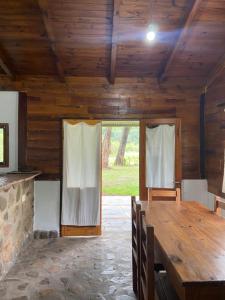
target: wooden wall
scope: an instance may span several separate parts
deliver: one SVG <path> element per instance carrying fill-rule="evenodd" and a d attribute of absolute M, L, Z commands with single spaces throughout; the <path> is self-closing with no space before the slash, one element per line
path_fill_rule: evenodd
<path fill-rule="evenodd" d="M 219 195 L 222 190 L 222 184 L 224 168 L 224 152 L 225 130 L 225 111 L 224 113 L 225 105 L 225 71 L 212 85 L 208 90 L 206 96 L 205 120 L 206 128 L 206 176 L 208 180 L 209 188 L 209 192 Z"/>
<path fill-rule="evenodd" d="M 87 118 L 110 119 L 133 119 L 152 118 L 177 117 L 182 119 L 182 156 L 183 178 L 199 178 L 199 89 L 191 88 L 184 83 L 181 88 L 176 82 L 160 86 L 155 79 L 131 78 L 117 78 L 115 85 L 110 85 L 105 78 L 84 78 L 74 77 L 68 78 L 66 83 L 60 83 L 52 78 L 48 77 L 42 78 L 30 78 L 18 81 L 14 84 L 17 90 L 26 91 L 29 97 L 28 105 L 27 160 L 27 166 L 39 169 L 43 172 L 43 178 L 54 179 L 60 178 L 61 146 L 61 123 L 63 118 Z M 0 79 L 0 88 L 10 89 L 12 83 L 2 83 Z"/>

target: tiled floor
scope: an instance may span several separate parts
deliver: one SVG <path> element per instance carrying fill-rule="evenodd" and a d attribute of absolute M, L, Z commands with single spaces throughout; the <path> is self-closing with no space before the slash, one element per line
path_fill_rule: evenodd
<path fill-rule="evenodd" d="M 104 232 L 114 231 L 118 231 L 129 232 L 131 229 L 131 197 L 129 196 L 122 196 L 124 197 L 116 196 L 106 196 L 108 197 L 103 197 L 102 201 L 103 207 L 102 205 L 103 215 L 103 228 Z"/>
<path fill-rule="evenodd" d="M 126 198 L 112 198 L 103 199 L 103 224 L 104 232 L 102 237 L 92 238 L 65 238 L 49 240 L 35 240 L 26 248 L 18 259 L 16 264 L 11 270 L 5 279 L 0 285 L 0 300 L 70 300 L 74 299 L 79 300 L 92 300 L 96 299 L 117 300 L 130 300 L 135 299 L 132 291 L 131 280 L 132 276 L 131 271 L 130 217 L 130 197 Z"/>

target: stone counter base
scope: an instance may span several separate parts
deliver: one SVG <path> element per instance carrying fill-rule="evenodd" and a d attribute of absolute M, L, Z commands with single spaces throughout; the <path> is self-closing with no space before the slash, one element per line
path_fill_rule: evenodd
<path fill-rule="evenodd" d="M 17 256 L 20 252 L 24 244 L 32 234 L 33 230 L 33 212 L 34 194 L 33 190 L 34 188 L 34 184 L 33 180 L 29 180 L 18 183 L 12 184 L 11 186 L 4 188 L 0 190 L 0 279 L 7 273 L 9 269 L 14 263 Z"/>

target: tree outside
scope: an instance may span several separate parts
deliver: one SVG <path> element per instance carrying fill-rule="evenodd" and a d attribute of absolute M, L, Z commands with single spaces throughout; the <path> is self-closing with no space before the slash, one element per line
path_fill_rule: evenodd
<path fill-rule="evenodd" d="M 104 168 L 108 168 L 109 166 L 109 157 L 111 150 L 111 137 L 112 129 L 111 127 L 107 127 L 105 131 L 102 146 L 102 167 Z"/>
<path fill-rule="evenodd" d="M 102 152 L 103 168 L 102 180 L 103 182 L 103 195 L 139 195 L 139 127 L 103 127 L 102 134 L 103 146 L 102 144 L 103 154 Z"/>
<path fill-rule="evenodd" d="M 117 166 L 121 166 L 125 165 L 125 153 L 128 137 L 130 129 L 130 127 L 124 127 L 123 129 L 121 138 L 119 146 L 116 157 L 114 165 Z"/>

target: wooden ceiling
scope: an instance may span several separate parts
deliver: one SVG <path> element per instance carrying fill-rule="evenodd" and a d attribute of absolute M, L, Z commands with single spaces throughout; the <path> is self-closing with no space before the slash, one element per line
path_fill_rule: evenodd
<path fill-rule="evenodd" d="M 116 77 L 157 77 L 162 81 L 172 77 L 188 77 L 194 80 L 198 78 L 211 81 L 225 64 L 225 0 L 70 0 L 1 0 L 0 5 L 0 73 L 13 77 L 23 75 L 44 75 L 57 76 L 63 82 L 66 76 L 108 77 L 113 84 Z M 145 38 L 147 28 L 150 23 L 156 24 L 158 28 L 157 39 L 152 43 L 146 43 Z"/>

